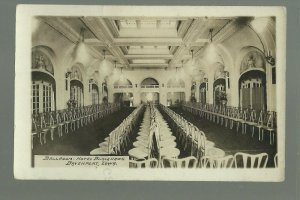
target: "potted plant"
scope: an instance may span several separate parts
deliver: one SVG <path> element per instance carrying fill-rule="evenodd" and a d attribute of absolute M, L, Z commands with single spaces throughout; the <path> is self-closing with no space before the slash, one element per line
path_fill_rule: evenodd
<path fill-rule="evenodd" d="M 226 105 L 227 101 L 227 95 L 225 91 L 220 91 L 219 96 L 219 101 L 223 106 Z"/>
<path fill-rule="evenodd" d="M 217 94 L 217 98 L 216 99 L 218 103 L 219 104 L 224 105 L 222 106 L 226 105 L 227 101 L 227 95 L 225 91 L 219 91 Z"/>
<path fill-rule="evenodd" d="M 71 109 L 78 107 L 77 106 L 77 101 L 73 99 L 70 99 L 67 103 L 68 108 Z"/>

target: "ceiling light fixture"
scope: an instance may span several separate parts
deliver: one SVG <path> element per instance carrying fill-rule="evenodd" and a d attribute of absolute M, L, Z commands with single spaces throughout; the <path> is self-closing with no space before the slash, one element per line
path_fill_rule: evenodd
<path fill-rule="evenodd" d="M 87 46 L 84 42 L 85 37 L 84 39 L 85 28 L 81 28 L 80 31 L 80 36 L 77 44 L 76 45 L 74 50 L 75 56 L 74 58 L 76 62 L 79 62 L 86 66 L 87 66 L 89 59 L 90 61 L 90 56 L 88 52 Z"/>
<path fill-rule="evenodd" d="M 102 77 L 106 77 L 110 75 L 111 75 L 111 74 L 113 70 L 113 64 L 107 59 L 106 58 L 106 50 L 103 50 L 103 54 L 104 58 L 100 63 L 100 67 L 99 72 L 100 70 L 100 75 L 104 76 Z"/>
<path fill-rule="evenodd" d="M 212 32 L 213 34 L 213 29 L 211 29 L 213 28 L 209 29 L 210 37 L 210 43 L 214 42 L 213 41 L 213 37 Z"/>
<path fill-rule="evenodd" d="M 210 41 L 207 45 L 205 51 L 205 58 L 208 63 L 212 64 L 219 61 L 220 59 L 220 57 L 217 52 L 217 48 L 213 41 L 213 33 L 214 29 L 210 28 L 212 29 L 209 29 L 209 41 Z"/>

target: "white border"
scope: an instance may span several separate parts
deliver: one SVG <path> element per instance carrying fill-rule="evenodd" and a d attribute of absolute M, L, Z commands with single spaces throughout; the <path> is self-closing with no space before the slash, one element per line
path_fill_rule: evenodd
<path fill-rule="evenodd" d="M 286 65 L 286 11 L 285 7 L 254 7 L 204 6 L 94 6 L 68 5 L 18 5 L 16 19 L 16 50 L 15 73 L 15 117 L 14 160 L 14 176 L 18 179 L 57 179 L 80 180 L 174 180 L 183 181 L 187 180 L 192 181 L 249 181 L 276 182 L 284 180 L 285 158 L 285 95 L 286 83 L 285 79 Z M 31 132 L 30 105 L 30 100 L 31 66 L 31 17 L 36 15 L 57 16 L 118 16 L 122 17 L 135 16 L 160 17 L 173 17 L 234 16 L 276 16 L 276 48 L 277 46 L 276 59 L 277 81 L 276 88 L 277 94 L 278 134 L 279 168 L 273 169 L 261 169 L 257 170 L 249 169 L 184 169 L 145 169 L 141 170 L 120 168 L 116 169 L 112 168 L 97 169 L 93 168 L 31 168 L 31 139 L 28 134 Z"/>

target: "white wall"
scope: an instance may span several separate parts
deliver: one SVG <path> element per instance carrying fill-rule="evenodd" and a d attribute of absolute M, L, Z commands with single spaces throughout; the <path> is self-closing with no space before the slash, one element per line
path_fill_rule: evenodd
<path fill-rule="evenodd" d="M 225 71 L 229 71 L 230 83 L 230 89 L 227 89 L 228 97 L 228 105 L 233 106 L 239 106 L 238 87 L 238 81 L 240 77 L 240 70 L 241 60 L 245 52 L 241 51 L 247 47 L 256 48 L 263 52 L 263 49 L 275 52 L 275 46 L 273 37 L 274 33 L 270 30 L 274 27 L 270 26 L 264 33 L 259 35 L 247 26 L 236 32 L 220 44 L 216 44 L 218 52 L 222 57 Z M 32 47 L 39 46 L 44 46 L 48 47 L 54 51 L 55 55 L 52 59 L 54 67 L 54 77 L 56 81 L 56 101 L 57 109 L 61 109 L 66 108 L 66 103 L 70 97 L 70 90 L 65 90 L 65 74 L 68 68 L 71 68 L 74 63 L 79 62 L 72 57 L 72 55 L 75 45 L 47 24 L 41 23 L 36 32 L 32 35 Z M 167 69 L 139 69 L 131 70 L 123 69 L 124 76 L 132 82 L 134 88 L 122 90 L 125 92 L 132 92 L 134 96 L 134 105 L 137 106 L 140 102 L 140 93 L 144 91 L 160 92 L 160 103 L 167 105 L 167 92 L 185 92 L 186 101 L 190 101 L 191 92 L 192 78 L 181 71 L 180 77 L 185 83 L 185 88 L 167 88 L 167 82 L 176 76 L 176 70 Z M 267 87 L 267 100 L 268 110 L 276 110 L 276 85 L 271 84 L 271 67 L 268 63 L 266 67 Z M 83 76 L 84 94 L 85 105 L 91 104 L 91 95 L 89 92 L 89 84 L 88 82 L 91 77 L 87 75 L 87 69 L 95 60 L 90 56 L 83 62 L 83 66 L 81 70 Z M 215 68 L 213 67 L 216 63 L 206 63 L 205 75 L 208 79 L 208 86 L 207 103 L 213 103 L 213 87 Z M 142 89 L 140 86 L 142 80 L 149 77 L 155 78 L 159 83 L 160 87 L 157 89 Z M 113 89 L 113 79 L 108 77 L 108 87 L 109 101 L 113 102 L 113 93 L 120 92 L 120 89 Z M 96 77 L 98 84 L 100 95 L 100 101 L 102 98 L 101 90 L 101 85 L 104 79 L 100 77 Z M 199 86 L 203 79 L 195 80 L 197 85 L 196 96 L 197 101 L 199 101 Z M 258 37 L 260 35 L 264 44 L 264 48 Z"/>

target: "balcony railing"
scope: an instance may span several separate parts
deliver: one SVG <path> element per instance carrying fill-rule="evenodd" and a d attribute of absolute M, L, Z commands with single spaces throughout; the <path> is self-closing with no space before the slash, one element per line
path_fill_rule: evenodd
<path fill-rule="evenodd" d="M 141 85 L 141 88 L 159 88 L 159 85 Z"/>
<path fill-rule="evenodd" d="M 133 88 L 133 86 L 131 85 L 114 85 L 114 88 L 117 89 L 131 88 Z"/>
<path fill-rule="evenodd" d="M 185 86 L 181 85 L 168 85 L 167 88 L 185 88 Z"/>

